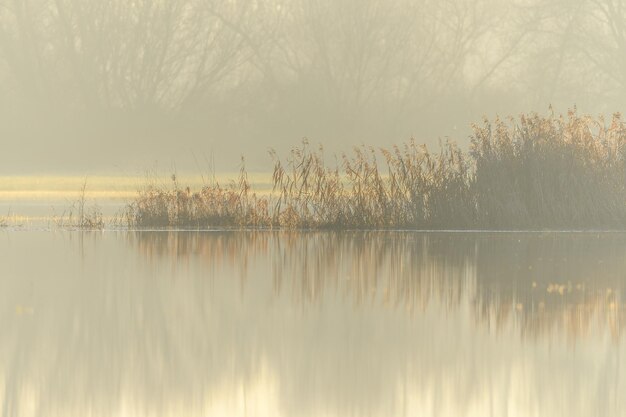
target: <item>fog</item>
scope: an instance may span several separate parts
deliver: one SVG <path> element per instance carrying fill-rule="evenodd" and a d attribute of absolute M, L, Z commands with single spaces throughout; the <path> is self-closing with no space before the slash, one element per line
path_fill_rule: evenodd
<path fill-rule="evenodd" d="M 412 138 L 436 147 L 439 139 L 449 137 L 465 146 L 471 123 L 484 117 L 507 116 L 531 111 L 560 113 L 575 106 L 583 113 L 608 114 L 624 109 L 626 102 L 626 4 L 620 0 L 137 0 L 0 0 L 0 174 L 111 172 L 119 174 L 137 173 L 157 164 L 165 169 L 235 171 L 245 154 L 248 170 L 269 170 L 269 147 L 283 153 L 305 138 L 324 145 L 329 153 L 339 153 L 357 145 L 387 146 Z"/>

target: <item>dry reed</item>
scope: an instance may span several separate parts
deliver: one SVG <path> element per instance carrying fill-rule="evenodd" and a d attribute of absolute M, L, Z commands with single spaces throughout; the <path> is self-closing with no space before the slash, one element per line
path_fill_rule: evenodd
<path fill-rule="evenodd" d="M 174 175 L 172 189 L 150 186 L 140 192 L 136 200 L 127 207 L 126 216 L 128 225 L 136 227 L 189 227 L 196 228 L 227 227 L 311 229 L 562 229 L 567 228 L 594 229 L 621 228 L 626 225 L 625 158 L 626 129 L 619 115 L 615 115 L 607 126 L 602 118 L 595 119 L 570 111 L 566 117 L 523 115 L 506 123 L 500 119 L 473 126 L 470 152 L 464 152 L 453 142 L 440 143 L 440 149 L 435 154 L 413 140 L 387 150 L 358 146 L 328 167 L 323 148 L 312 150 L 307 140 L 292 150 L 284 162 L 272 151 L 274 166 L 272 179 L 273 191 L 269 196 L 259 197 L 252 193 L 243 163 L 238 181 L 224 188 L 216 183 L 195 192 L 179 186 Z"/>
<path fill-rule="evenodd" d="M 105 226 L 102 212 L 98 205 L 87 206 L 86 190 L 87 184 L 86 179 L 81 188 L 79 197 L 71 205 L 60 217 L 54 219 L 57 226 L 64 228 L 72 228 L 86 230 L 102 230 Z"/>
<path fill-rule="evenodd" d="M 144 190 L 139 191 L 138 196 L 132 203 L 128 205 L 124 215 L 128 227 L 169 227 L 192 228 L 223 227 L 255 227 L 270 226 L 271 222 L 267 200 L 259 198 L 251 192 L 243 160 L 238 181 L 225 187 L 216 183 L 204 186 L 200 191 L 192 192 L 189 187 L 180 188 L 175 174 L 171 176 L 173 188 L 169 189 L 152 185 L 147 186 Z"/>

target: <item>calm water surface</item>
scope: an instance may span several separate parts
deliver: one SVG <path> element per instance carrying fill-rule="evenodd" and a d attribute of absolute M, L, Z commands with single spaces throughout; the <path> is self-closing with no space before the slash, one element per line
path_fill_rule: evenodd
<path fill-rule="evenodd" d="M 315 233 L 183 232 L 48 232 L 0 230 L 0 416 L 578 416 L 626 416 L 626 373 L 624 336 L 626 319 L 626 234 Z"/>

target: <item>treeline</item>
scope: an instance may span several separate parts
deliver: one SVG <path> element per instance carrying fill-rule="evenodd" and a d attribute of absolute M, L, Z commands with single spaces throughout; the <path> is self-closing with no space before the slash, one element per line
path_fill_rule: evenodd
<path fill-rule="evenodd" d="M 284 161 L 274 154 L 273 192 L 268 195 L 257 195 L 252 191 L 243 167 L 238 182 L 226 187 L 213 183 L 196 192 L 178 185 L 175 178 L 172 188 L 146 187 L 126 209 L 125 219 L 129 227 L 173 227 L 190 228 L 233 227 L 316 229 L 491 229 L 495 230 L 584 229 L 623 229 L 626 225 L 626 126 L 618 114 L 609 121 L 579 115 L 572 111 L 565 117 L 532 115 L 523 115 L 518 119 L 487 121 L 473 127 L 470 152 L 464 152 L 452 142 L 445 142 L 436 154 L 414 141 L 390 149 L 356 148 L 352 153 L 342 155 L 338 163 L 328 165 L 322 149 L 314 150 L 306 143 L 294 149 Z"/>
<path fill-rule="evenodd" d="M 285 151 L 297 139 L 305 136 L 328 143 L 379 143 L 381 138 L 427 138 L 464 135 L 467 124 L 483 114 L 515 114 L 524 109 L 586 104 L 585 111 L 596 113 L 624 107 L 626 94 L 626 10 L 620 0 L 541 1 L 483 0 L 0 0 L 0 127 L 7 164 L 12 164 L 25 144 L 45 145 L 41 161 L 86 155 L 93 158 L 125 154 L 140 155 L 160 149 L 171 153 L 180 143 L 194 149 L 211 139 L 216 152 L 238 154 L 242 146 L 252 150 L 251 160 L 271 145 Z"/>

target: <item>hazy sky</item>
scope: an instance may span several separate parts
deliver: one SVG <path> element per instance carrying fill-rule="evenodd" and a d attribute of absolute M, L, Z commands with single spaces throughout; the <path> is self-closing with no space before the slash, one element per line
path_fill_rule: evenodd
<path fill-rule="evenodd" d="M 471 123 L 489 117 L 535 111 L 546 113 L 551 104 L 558 113 L 576 105 L 581 112 L 610 113 L 623 109 L 626 99 L 626 7 L 621 0 L 282 0 L 261 2 L 252 0 L 0 0 L 0 174 L 59 173 L 100 173 L 135 174 L 157 166 L 166 171 L 237 170 L 242 153 L 250 170 L 270 170 L 269 147 L 283 154 L 306 137 L 325 146 L 328 152 L 340 152 L 360 143 L 384 147 L 413 137 L 430 145 L 447 136 L 466 144 Z"/>

